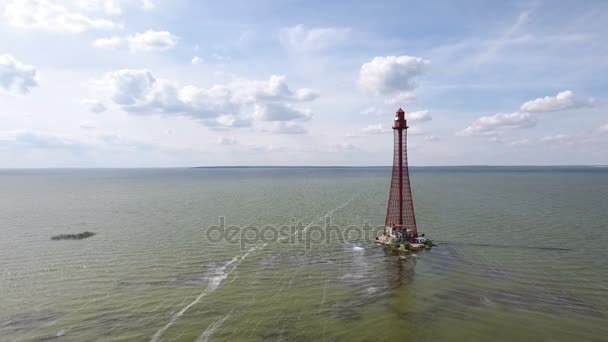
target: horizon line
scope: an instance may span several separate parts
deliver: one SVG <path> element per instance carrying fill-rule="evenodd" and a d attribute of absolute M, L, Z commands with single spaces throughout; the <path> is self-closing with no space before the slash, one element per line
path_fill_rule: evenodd
<path fill-rule="evenodd" d="M 137 166 L 131 167 L 109 166 L 103 166 L 87 167 L 81 166 L 73 167 L 67 166 L 63 167 L 9 167 L 0 167 L 0 170 L 32 170 L 55 169 L 181 169 L 204 168 L 390 168 L 394 166 L 390 165 L 356 165 L 352 166 L 346 165 L 213 165 L 211 166 Z M 456 168 L 463 167 L 552 167 L 608 167 L 608 164 L 554 164 L 541 165 L 509 164 L 471 164 L 469 165 L 411 165 L 410 168 L 439 168 L 452 167 Z"/>

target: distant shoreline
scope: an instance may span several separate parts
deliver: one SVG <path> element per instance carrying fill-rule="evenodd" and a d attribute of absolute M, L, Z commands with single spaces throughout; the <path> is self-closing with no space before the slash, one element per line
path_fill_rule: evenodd
<path fill-rule="evenodd" d="M 457 165 L 441 166 L 431 165 L 429 166 L 409 166 L 409 168 L 608 168 L 608 165 Z M 377 166 L 343 166 L 337 165 L 335 166 L 201 166 L 185 167 L 188 168 L 252 168 L 287 168 L 285 169 L 294 168 L 345 168 L 391 168 L 391 165 Z"/>

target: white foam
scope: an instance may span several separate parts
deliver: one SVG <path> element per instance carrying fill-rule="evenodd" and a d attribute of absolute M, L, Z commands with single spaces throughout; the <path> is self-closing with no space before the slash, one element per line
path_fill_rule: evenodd
<path fill-rule="evenodd" d="M 364 251 L 364 248 L 359 246 L 354 246 L 352 249 L 355 251 Z"/>
<path fill-rule="evenodd" d="M 197 342 L 205 342 L 209 340 L 209 339 L 215 332 L 230 316 L 230 314 L 228 314 L 223 317 L 215 321 L 207 327 L 205 331 L 201 334 L 197 340 Z"/>

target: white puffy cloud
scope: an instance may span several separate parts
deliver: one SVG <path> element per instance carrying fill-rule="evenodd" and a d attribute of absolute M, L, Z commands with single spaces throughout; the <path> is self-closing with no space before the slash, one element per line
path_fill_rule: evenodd
<path fill-rule="evenodd" d="M 123 9 L 121 5 L 120 0 L 80 0 L 80 7 L 85 10 L 89 11 L 93 11 L 104 12 L 110 15 L 118 15 L 122 14 Z"/>
<path fill-rule="evenodd" d="M 248 127 L 252 125 L 252 120 L 248 117 L 243 117 L 235 115 L 229 114 L 224 114 L 217 117 L 215 121 L 207 122 L 207 125 L 212 127 L 221 128 Z"/>
<path fill-rule="evenodd" d="M 29 92 L 31 88 L 38 86 L 37 75 L 37 71 L 34 66 L 25 64 L 8 54 L 5 54 L 0 56 L 0 90 L 12 93 L 19 93 L 24 94 Z"/>
<path fill-rule="evenodd" d="M 194 56 L 191 61 L 191 64 L 194 65 L 201 65 L 199 64 L 203 63 L 203 59 L 197 56 Z"/>
<path fill-rule="evenodd" d="M 156 8 L 156 2 L 152 0 L 73 0 L 77 6 L 79 6 L 83 9 L 89 11 L 101 12 L 105 13 L 109 15 L 121 15 L 127 5 L 132 5 L 136 6 L 138 5 L 142 8 L 147 10 Z"/>
<path fill-rule="evenodd" d="M 526 128 L 535 126 L 537 121 L 535 117 L 529 113 L 525 112 L 504 113 L 488 116 L 484 116 L 477 119 L 469 126 L 457 133 L 458 136 L 484 136 L 488 137 L 497 135 L 499 130 L 507 128 L 515 129 L 516 128 Z"/>
<path fill-rule="evenodd" d="M 428 110 L 420 110 L 422 111 L 417 111 L 406 113 L 406 118 L 409 123 L 422 122 L 431 121 L 432 117 Z"/>
<path fill-rule="evenodd" d="M 112 37 L 108 37 L 96 39 L 93 43 L 93 47 L 94 46 L 98 48 L 114 49 L 118 49 L 124 46 L 125 46 L 125 40 L 121 37 L 116 36 Z"/>
<path fill-rule="evenodd" d="M 573 92 L 569 90 L 561 91 L 555 96 L 547 96 L 526 102 L 520 108 L 521 111 L 534 113 L 559 111 L 583 107 L 590 107 L 596 104 L 596 100 L 594 99 L 580 100 L 576 99 Z"/>
<path fill-rule="evenodd" d="M 520 106 L 520 110 L 509 114 L 498 114 L 490 116 L 484 116 L 479 118 L 466 128 L 456 133 L 459 136 L 477 136 L 496 137 L 502 128 L 526 128 L 535 126 L 537 121 L 536 115 L 539 113 L 560 111 L 584 107 L 592 107 L 599 103 L 598 99 L 592 98 L 583 101 L 576 99 L 573 92 L 569 90 L 560 92 L 555 96 L 546 96 L 542 98 L 538 98 L 524 103 Z"/>
<path fill-rule="evenodd" d="M 133 52 L 164 51 L 173 49 L 177 45 L 179 38 L 168 31 L 160 31 L 148 30 L 144 32 L 122 37 L 118 36 L 102 38 L 95 40 L 93 44 L 96 47 L 113 49 L 128 48 Z"/>
<path fill-rule="evenodd" d="M 350 33 L 350 28 L 335 28 L 331 27 L 323 28 L 307 28 L 301 24 L 294 26 L 280 29 L 279 38 L 283 46 L 291 50 L 303 52 L 316 52 L 330 48 L 346 41 Z"/>
<path fill-rule="evenodd" d="M 264 121 L 281 121 L 304 120 L 309 120 L 312 116 L 311 112 L 296 108 L 292 106 L 278 103 L 267 103 L 263 104 L 256 104 L 255 109 L 253 114 L 255 118 Z"/>
<path fill-rule="evenodd" d="M 164 79 L 157 78 L 147 70 L 125 69 L 107 73 L 99 79 L 91 81 L 91 91 L 101 96 L 97 101 L 117 106 L 128 113 L 144 115 L 158 113 L 168 115 L 175 115 L 193 118 L 208 126 L 220 129 L 232 127 L 245 127 L 257 122 L 289 122 L 309 120 L 313 114 L 307 109 L 296 108 L 292 103 L 309 102 L 318 96 L 318 92 L 308 89 L 291 90 L 288 85 L 284 76 L 272 76 L 266 81 L 245 80 L 241 79 L 225 85 L 215 85 L 208 88 L 193 86 L 183 86 Z M 286 124 L 283 130 L 295 128 Z"/>
<path fill-rule="evenodd" d="M 107 30 L 119 28 L 121 25 L 113 21 L 101 18 L 93 17 L 87 15 L 79 12 L 75 9 L 66 7 L 63 2 L 61 5 L 54 1 L 48 0 L 9 0 L 4 7 L 4 15 L 8 24 L 18 28 L 35 29 L 54 32 L 58 32 L 77 33 L 89 30 Z"/>
<path fill-rule="evenodd" d="M 361 66 L 358 83 L 361 89 L 368 94 L 377 95 L 398 94 L 400 97 L 417 87 L 417 78 L 426 72 L 428 61 L 418 57 L 404 55 L 402 56 L 396 56 L 376 57 L 371 61 L 366 63 Z"/>

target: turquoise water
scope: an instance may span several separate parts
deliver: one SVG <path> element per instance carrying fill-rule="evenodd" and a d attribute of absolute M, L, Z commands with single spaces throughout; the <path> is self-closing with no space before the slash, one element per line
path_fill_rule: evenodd
<path fill-rule="evenodd" d="M 319 238 L 329 215 L 334 234 L 360 231 L 367 221 L 375 228 L 383 224 L 390 179 L 390 168 L 248 168 L 108 170 L 0 170 L 0 340 L 106 341 L 319 340 L 470 340 L 539 341 L 605 340 L 608 335 L 608 169 L 602 168 L 413 168 L 411 177 L 419 229 L 436 240 L 438 247 L 411 255 L 397 255 L 356 234 L 349 241 Z M 222 239 L 210 241 L 209 228 L 218 225 L 222 217 L 226 226 L 247 228 L 250 234 L 245 242 Z M 262 227 L 296 226 L 281 231 L 285 240 L 255 238 L 253 226 L 266 232 L 280 231 Z M 91 231 L 98 235 L 79 241 L 51 241 L 53 235 Z M 309 243 L 296 239 L 301 231 Z"/>

